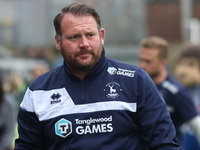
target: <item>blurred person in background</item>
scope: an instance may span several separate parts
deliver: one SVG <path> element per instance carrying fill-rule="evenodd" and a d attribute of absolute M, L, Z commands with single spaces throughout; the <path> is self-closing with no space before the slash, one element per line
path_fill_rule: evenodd
<path fill-rule="evenodd" d="M 19 75 L 15 73 L 11 73 L 6 80 L 3 86 L 5 91 L 7 94 L 8 95 L 12 96 L 16 100 L 17 110 L 18 110 L 20 104 L 23 98 L 23 96 L 26 90 L 26 84 L 22 76 Z"/>
<path fill-rule="evenodd" d="M 62 54 L 64 60 L 62 65 L 38 77 L 27 89 L 20 107 L 18 117 L 18 125 L 19 137 L 15 142 L 15 150 L 51 150 L 82 150 L 89 149 L 94 150 L 98 149 L 105 150 L 114 150 L 121 149 L 126 150 L 130 149 L 137 150 L 151 149 L 158 150 L 168 149 L 179 150 L 180 147 L 176 140 L 175 129 L 165 104 L 153 82 L 146 72 L 139 67 L 126 64 L 106 57 L 104 46 L 105 31 L 101 26 L 101 20 L 99 15 L 95 8 L 82 3 L 73 3 L 66 6 L 58 13 L 54 19 L 54 24 L 56 32 L 55 39 L 56 47 Z"/>
<path fill-rule="evenodd" d="M 13 149 L 12 145 L 12 141 L 14 137 L 14 130 L 16 122 L 16 113 L 17 115 L 16 107 L 15 98 L 14 100 L 12 96 L 6 95 L 6 94 L 3 89 L 3 84 L 1 80 L 0 81 L 0 150 L 11 150 Z"/>
<path fill-rule="evenodd" d="M 48 64 L 42 63 L 38 63 L 40 64 L 35 65 L 33 69 L 32 70 L 32 75 L 31 82 L 32 82 L 39 76 L 49 71 L 50 70 L 50 66 L 49 68 Z"/>
<path fill-rule="evenodd" d="M 31 72 L 31 79 L 27 81 L 24 81 L 23 78 L 18 75 L 14 74 L 10 75 L 9 79 L 6 83 L 5 86 L 7 93 L 8 93 L 18 99 L 17 104 L 17 112 L 18 110 L 18 109 L 26 89 L 28 85 L 29 85 L 39 76 L 49 71 L 49 65 L 46 63 L 37 63 L 33 68 Z M 17 127 L 18 129 L 18 125 L 16 122 L 15 129 L 15 135 L 13 139 L 13 148 L 14 146 L 15 139 L 17 139 L 19 135 L 18 134 Z"/>
<path fill-rule="evenodd" d="M 200 45 L 194 45 L 190 44 L 185 46 L 184 47 L 180 52 L 179 52 L 177 61 L 175 65 L 175 68 L 174 73 L 177 78 L 182 84 L 188 88 L 193 98 L 193 101 L 198 112 L 200 115 Z M 200 143 L 197 141 L 200 141 L 200 140 L 197 139 L 194 133 L 189 126 L 186 125 L 185 128 L 186 131 L 184 143 L 185 143 L 185 149 L 188 150 L 200 150 Z"/>
<path fill-rule="evenodd" d="M 54 54 L 54 50 L 53 49 L 49 47 L 45 47 L 42 51 L 42 59 L 49 64 L 49 68 L 53 68 L 53 64 L 55 60 L 56 54 Z"/>
<path fill-rule="evenodd" d="M 192 129 L 200 140 L 200 117 L 199 117 L 194 105 L 192 98 L 188 90 L 177 80 L 171 75 L 168 72 L 166 68 L 167 62 L 168 42 L 164 39 L 160 37 L 156 36 L 151 36 L 153 37 L 148 37 L 142 40 L 141 44 L 141 48 L 139 56 L 139 63 L 140 67 L 144 69 L 150 76 L 156 85 L 161 95 L 164 99 L 166 102 L 169 113 L 170 111 L 172 121 L 173 121 L 175 126 L 178 140 L 182 147 L 182 149 L 184 149 L 183 140 L 183 136 L 181 132 L 181 128 L 184 123 L 187 123 Z"/>

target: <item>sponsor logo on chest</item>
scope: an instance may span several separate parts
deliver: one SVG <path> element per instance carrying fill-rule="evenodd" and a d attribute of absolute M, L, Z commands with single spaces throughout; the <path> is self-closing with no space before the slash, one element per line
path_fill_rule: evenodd
<path fill-rule="evenodd" d="M 114 67 L 108 67 L 107 72 L 111 75 L 116 75 L 114 74 L 119 75 L 131 77 L 134 77 L 135 71 L 124 69 L 118 68 L 118 69 Z"/>
<path fill-rule="evenodd" d="M 112 120 L 112 116 L 108 116 L 110 117 L 98 118 L 94 118 L 90 117 L 89 119 L 76 119 L 74 120 L 75 124 L 76 125 L 72 125 L 71 121 L 67 120 L 63 118 L 58 121 L 55 125 L 55 131 L 56 135 L 61 136 L 59 137 L 65 138 L 71 134 L 72 132 L 72 126 L 76 128 L 75 129 L 74 131 L 79 135 L 94 134 L 109 133 L 113 131 Z"/>

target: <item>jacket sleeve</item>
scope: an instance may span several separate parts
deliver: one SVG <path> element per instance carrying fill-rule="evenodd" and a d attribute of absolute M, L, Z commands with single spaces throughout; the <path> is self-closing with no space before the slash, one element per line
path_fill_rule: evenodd
<path fill-rule="evenodd" d="M 188 120 L 188 124 L 191 128 L 195 135 L 197 139 L 199 144 L 200 144 L 200 116 L 199 115 L 193 118 L 189 121 Z"/>
<path fill-rule="evenodd" d="M 137 117 L 139 128 L 141 129 L 142 133 L 142 135 L 141 133 L 143 139 L 151 149 L 158 150 L 168 149 L 171 150 L 177 150 L 181 149 L 176 139 L 176 133 L 175 128 L 171 119 L 170 120 L 170 115 L 168 111 L 167 110 L 165 101 L 164 101 L 151 78 L 145 73 L 147 72 L 140 72 L 143 73 L 140 77 L 139 75 L 138 83 L 138 87 L 140 95 L 139 97 L 138 104 L 138 113 Z"/>
<path fill-rule="evenodd" d="M 14 150 L 36 150 L 42 150 L 44 145 L 43 131 L 40 123 L 34 111 L 32 103 L 31 91 L 28 88 L 27 90 L 24 97 L 24 98 L 20 107 L 17 120 L 18 122 L 18 128 L 19 138 L 15 140 L 15 148 Z"/>

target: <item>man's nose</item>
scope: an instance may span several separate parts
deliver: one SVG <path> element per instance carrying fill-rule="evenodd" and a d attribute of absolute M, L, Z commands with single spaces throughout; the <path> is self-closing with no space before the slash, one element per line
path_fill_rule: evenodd
<path fill-rule="evenodd" d="M 140 60 L 139 65 L 142 69 L 146 69 L 145 68 L 146 65 L 144 61 L 141 61 Z"/>
<path fill-rule="evenodd" d="M 88 40 L 86 36 L 82 36 L 80 39 L 79 44 L 80 47 L 88 47 L 89 45 Z"/>

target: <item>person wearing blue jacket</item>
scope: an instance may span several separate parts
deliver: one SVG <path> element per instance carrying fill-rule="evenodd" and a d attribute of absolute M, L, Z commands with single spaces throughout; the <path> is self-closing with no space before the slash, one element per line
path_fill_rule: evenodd
<path fill-rule="evenodd" d="M 170 113 L 171 118 L 175 126 L 177 135 L 177 138 L 182 148 L 183 149 L 184 149 L 184 145 L 183 140 L 184 135 L 182 131 L 183 125 L 185 123 L 189 125 L 195 133 L 197 137 L 200 137 L 200 117 L 197 112 L 191 96 L 188 90 L 176 79 L 168 72 L 166 67 L 167 63 L 168 43 L 164 38 L 157 36 L 149 36 L 151 37 L 144 38 L 141 43 L 141 48 L 139 56 L 140 63 L 140 67 L 144 69 L 150 76 L 154 82 L 160 93 L 166 102 L 168 110 Z"/>
<path fill-rule="evenodd" d="M 165 150 L 181 150 L 176 138 L 176 133 L 175 128 L 166 107 L 166 105 L 153 82 L 146 72 L 138 67 L 126 64 L 106 57 L 104 46 L 105 31 L 101 26 L 101 21 L 98 12 L 91 6 L 80 3 L 73 3 L 64 7 L 60 13 L 54 18 L 54 24 L 56 32 L 55 39 L 56 47 L 61 53 L 64 59 L 63 65 L 48 72 L 40 76 L 28 87 L 21 104 L 18 116 L 18 127 L 19 137 L 15 142 L 15 150 L 98 150 Z"/>

